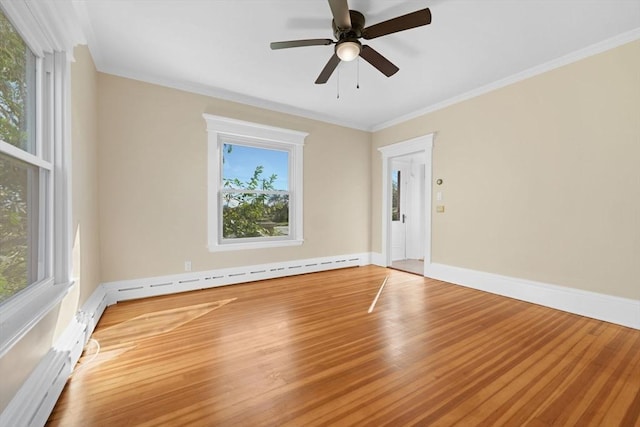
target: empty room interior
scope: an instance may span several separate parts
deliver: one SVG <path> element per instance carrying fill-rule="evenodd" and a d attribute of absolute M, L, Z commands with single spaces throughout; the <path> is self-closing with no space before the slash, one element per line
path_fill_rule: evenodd
<path fill-rule="evenodd" d="M 239 0 L 0 0 L 0 426 L 217 425 L 640 426 L 640 2 L 629 0 L 486 1 L 456 0 Z"/>

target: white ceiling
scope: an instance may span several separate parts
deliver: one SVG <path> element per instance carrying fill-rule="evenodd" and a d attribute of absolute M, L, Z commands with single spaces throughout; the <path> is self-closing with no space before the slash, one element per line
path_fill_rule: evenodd
<path fill-rule="evenodd" d="M 369 25 L 426 7 L 431 8 L 432 24 L 364 42 L 377 50 L 401 69 L 389 79 L 364 61 L 343 62 L 325 85 L 315 85 L 314 81 L 334 51 L 332 46 L 316 46 L 273 51 L 268 47 L 271 41 L 317 38 L 332 38 L 330 5 L 325 0 L 75 0 L 96 65 L 100 71 L 184 89 L 367 130 L 376 129 L 497 82 L 605 41 L 640 38 L 640 1 L 632 0 L 349 0 L 349 8 L 363 12 Z M 359 68 L 360 89 L 355 88 Z M 337 99 L 338 76 L 340 95 Z"/>

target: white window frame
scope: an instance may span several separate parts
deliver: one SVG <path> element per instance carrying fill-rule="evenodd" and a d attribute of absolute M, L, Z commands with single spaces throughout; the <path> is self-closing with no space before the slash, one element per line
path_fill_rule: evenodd
<path fill-rule="evenodd" d="M 70 63 L 74 46 L 85 41 L 79 26 L 73 25 L 76 16 L 71 2 L 67 0 L 52 2 L 0 0 L 0 7 L 36 57 L 36 76 L 35 137 L 36 150 L 33 155 L 4 142 L 0 142 L 0 152 L 39 167 L 41 172 L 39 227 L 39 264 L 40 280 L 30 285 L 0 305 L 0 359 L 43 318 L 60 303 L 73 284 L 71 277 L 71 248 L 72 236 L 71 211 L 70 92 Z"/>
<path fill-rule="evenodd" d="M 207 124 L 208 142 L 208 249 L 212 252 L 266 248 L 301 245 L 304 241 L 303 236 L 303 151 L 304 141 L 308 133 L 258 124 L 204 113 L 203 116 Z M 222 166 L 223 146 L 226 143 L 245 145 L 261 148 L 283 150 L 289 152 L 289 237 L 271 237 L 244 239 L 223 239 L 221 210 Z"/>

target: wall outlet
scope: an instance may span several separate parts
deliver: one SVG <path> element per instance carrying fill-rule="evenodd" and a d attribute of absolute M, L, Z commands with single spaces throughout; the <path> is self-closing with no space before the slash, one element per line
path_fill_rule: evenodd
<path fill-rule="evenodd" d="M 184 269 L 186 272 L 190 272 L 192 270 L 192 266 L 191 261 L 185 261 L 184 264 Z"/>

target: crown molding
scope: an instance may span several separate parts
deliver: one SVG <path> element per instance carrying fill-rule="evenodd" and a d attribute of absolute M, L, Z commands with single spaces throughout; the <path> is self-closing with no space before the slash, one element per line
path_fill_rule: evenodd
<path fill-rule="evenodd" d="M 0 0 L 0 5 L 29 47 L 37 56 L 43 56 L 45 52 L 63 51 L 68 52 L 70 59 L 75 45 L 87 43 L 75 9 L 71 0 L 44 1 L 28 0 Z"/>
<path fill-rule="evenodd" d="M 445 100 L 428 106 L 413 112 L 373 126 L 338 118 L 328 115 L 222 89 L 199 84 L 186 82 L 117 69 L 108 66 L 101 61 L 99 55 L 93 55 L 98 49 L 91 49 L 91 43 L 89 46 L 97 68 L 101 72 L 197 94 L 203 95 L 287 114 L 293 115 L 362 131 L 375 132 L 476 97 L 535 76 L 609 50 L 630 42 L 640 39 L 640 28 L 629 31 L 550 61 Z M 91 42 L 90 23 L 88 28 L 85 24 L 85 33 Z"/>
<path fill-rule="evenodd" d="M 86 1 L 73 0 L 73 5 L 78 20 L 78 24 L 84 33 L 86 44 L 90 50 L 93 62 L 98 70 L 100 65 L 104 64 L 103 56 L 101 54 L 102 49 L 100 49 L 95 34 L 88 12 Z"/>
<path fill-rule="evenodd" d="M 292 115 L 331 124 L 358 130 L 371 131 L 370 127 L 361 123 L 341 119 L 320 113 L 247 95 L 215 87 L 149 75 L 128 70 L 122 70 L 103 65 L 101 62 L 96 62 L 96 67 L 100 72 L 112 75 L 183 91 L 200 95 L 202 95 L 255 107 Z M 93 50 L 90 49 L 93 56 Z"/>
<path fill-rule="evenodd" d="M 376 132 L 407 121 L 445 108 L 507 86 L 581 60 L 634 41 L 640 39 L 640 28 L 635 29 L 597 43 L 550 61 L 480 87 L 467 92 L 407 114 L 395 118 L 372 127 L 369 131 Z"/>

